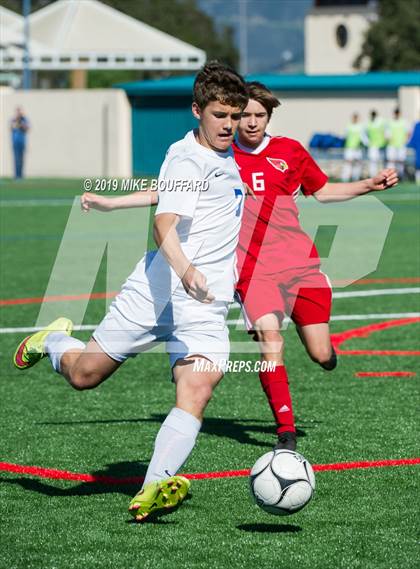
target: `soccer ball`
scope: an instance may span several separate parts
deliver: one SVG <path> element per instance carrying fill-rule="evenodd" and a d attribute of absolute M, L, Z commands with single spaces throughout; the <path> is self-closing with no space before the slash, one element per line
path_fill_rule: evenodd
<path fill-rule="evenodd" d="M 262 455 L 254 465 L 250 474 L 250 489 L 255 502 L 266 512 L 276 515 L 290 515 L 302 509 L 311 499 L 315 486 L 315 477 L 310 463 L 299 453 L 287 450 L 275 450 Z"/>

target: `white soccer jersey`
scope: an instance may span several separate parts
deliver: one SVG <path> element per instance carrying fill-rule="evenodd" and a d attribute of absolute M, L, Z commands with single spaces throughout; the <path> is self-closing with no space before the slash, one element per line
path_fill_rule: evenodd
<path fill-rule="evenodd" d="M 155 215 L 166 213 L 175 213 L 181 217 L 177 230 L 183 252 L 193 265 L 205 275 L 210 292 L 215 296 L 217 300 L 232 301 L 235 281 L 236 250 L 243 208 L 244 188 L 231 150 L 224 152 L 216 152 L 201 145 L 196 141 L 194 132 L 190 131 L 184 138 L 171 146 L 168 151 L 159 175 L 159 201 Z M 185 294 L 182 284 L 179 278 L 159 251 L 153 251 L 145 256 L 139 263 L 126 284 L 148 283 L 153 294 L 167 294 L 170 286 L 170 293 Z"/>

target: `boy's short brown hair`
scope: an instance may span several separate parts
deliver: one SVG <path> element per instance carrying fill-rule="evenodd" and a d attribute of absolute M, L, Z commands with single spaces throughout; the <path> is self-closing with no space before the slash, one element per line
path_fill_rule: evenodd
<path fill-rule="evenodd" d="M 195 78 L 193 90 L 193 99 L 202 111 L 211 101 L 216 101 L 234 107 L 245 108 L 248 101 L 248 96 L 245 82 L 241 75 L 231 68 L 216 61 L 212 61 L 203 66 Z"/>
<path fill-rule="evenodd" d="M 247 82 L 246 85 L 249 97 L 249 99 L 255 100 L 261 104 L 264 107 L 268 114 L 268 118 L 270 119 L 274 108 L 278 107 L 280 103 L 273 93 L 263 84 L 259 82 L 255 81 L 253 82 Z"/>

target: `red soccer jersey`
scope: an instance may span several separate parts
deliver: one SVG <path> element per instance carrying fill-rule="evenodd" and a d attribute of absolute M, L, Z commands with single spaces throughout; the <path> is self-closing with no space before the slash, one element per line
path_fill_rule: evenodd
<path fill-rule="evenodd" d="M 329 179 L 299 142 L 285 137 L 272 137 L 267 145 L 257 155 L 242 150 L 237 144 L 233 145 L 235 157 L 242 178 L 254 191 L 257 199 L 246 198 L 238 248 L 238 271 L 242 279 L 249 279 L 253 276 L 275 274 L 287 270 L 319 265 L 319 256 L 311 239 L 301 228 L 298 217 L 299 213 L 296 202 L 300 189 L 307 197 L 322 188 Z"/>

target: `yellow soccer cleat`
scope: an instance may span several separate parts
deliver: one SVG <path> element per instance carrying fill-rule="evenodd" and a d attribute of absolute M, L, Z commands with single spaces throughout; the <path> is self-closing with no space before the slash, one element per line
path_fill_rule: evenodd
<path fill-rule="evenodd" d="M 140 522 L 145 520 L 151 514 L 160 515 L 179 506 L 183 501 L 187 495 L 191 484 L 189 480 L 181 476 L 174 476 L 161 481 L 154 481 L 147 484 L 136 495 L 131 501 L 129 507 L 129 511 L 136 521 Z"/>
<path fill-rule="evenodd" d="M 45 350 L 45 340 L 48 334 L 52 332 L 62 332 L 70 336 L 73 329 L 73 324 L 71 320 L 61 317 L 54 321 L 45 328 L 23 339 L 18 346 L 13 358 L 13 363 L 17 368 L 22 370 L 31 367 L 39 361 L 46 355 Z"/>

